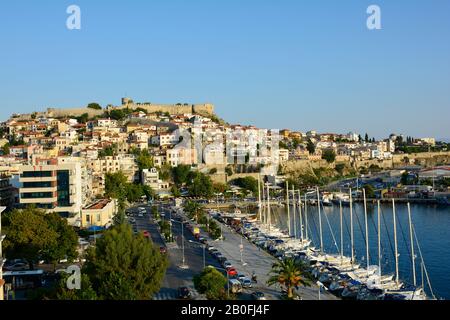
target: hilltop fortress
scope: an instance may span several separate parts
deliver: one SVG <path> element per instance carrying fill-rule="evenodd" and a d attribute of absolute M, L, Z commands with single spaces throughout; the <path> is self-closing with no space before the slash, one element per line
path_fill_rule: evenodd
<path fill-rule="evenodd" d="M 214 104 L 181 104 L 181 103 L 169 105 L 171 104 L 136 103 L 130 98 L 122 98 L 122 104 L 119 106 L 108 106 L 106 109 L 98 110 L 87 108 L 71 108 L 67 109 L 57 108 L 48 108 L 45 114 L 49 117 L 68 117 L 72 116 L 75 117 L 80 116 L 85 113 L 88 113 L 90 117 L 101 116 L 105 111 L 110 111 L 116 109 L 126 109 L 124 108 L 135 109 L 139 108 L 145 110 L 149 113 L 162 112 L 167 112 L 171 114 L 195 114 L 214 115 Z"/>

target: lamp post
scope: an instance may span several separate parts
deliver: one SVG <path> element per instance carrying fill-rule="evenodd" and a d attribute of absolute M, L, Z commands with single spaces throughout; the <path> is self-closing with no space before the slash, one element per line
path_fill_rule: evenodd
<path fill-rule="evenodd" d="M 182 240 L 182 264 L 178 267 L 181 269 L 188 269 L 189 267 L 185 262 L 185 255 L 184 238 L 184 222 L 182 221 L 180 222 L 175 220 L 171 220 L 171 222 L 177 222 L 181 224 Z"/>
<path fill-rule="evenodd" d="M 206 249 L 206 245 L 202 243 L 194 242 L 196 241 L 189 240 L 189 242 L 197 245 L 202 246 L 203 252 L 203 269 L 207 268 L 206 267 L 206 255 L 205 253 Z"/>
<path fill-rule="evenodd" d="M 324 286 L 324 284 L 319 281 L 316 282 L 316 283 L 318 286 L 318 299 L 321 300 L 321 292 L 322 288 L 325 288 L 325 290 L 329 290 Z"/>

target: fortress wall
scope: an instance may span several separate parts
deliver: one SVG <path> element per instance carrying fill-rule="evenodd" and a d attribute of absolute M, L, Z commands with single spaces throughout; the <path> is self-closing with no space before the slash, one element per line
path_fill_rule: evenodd
<path fill-rule="evenodd" d="M 112 109 L 121 109 L 128 108 L 135 109 L 139 108 L 144 109 L 149 113 L 162 112 L 168 112 L 171 114 L 183 114 L 190 113 L 188 114 L 199 113 L 204 113 L 212 115 L 214 112 L 214 106 L 211 104 L 206 104 L 184 105 L 166 105 L 140 104 L 131 103 L 124 105 L 120 106 L 112 107 Z"/>
<path fill-rule="evenodd" d="M 103 114 L 105 110 L 97 110 L 89 108 L 76 108 L 64 109 L 48 108 L 47 111 L 47 115 L 50 117 L 68 117 L 73 116 L 77 117 L 83 115 L 81 114 L 87 113 L 90 117 L 99 116 Z"/>

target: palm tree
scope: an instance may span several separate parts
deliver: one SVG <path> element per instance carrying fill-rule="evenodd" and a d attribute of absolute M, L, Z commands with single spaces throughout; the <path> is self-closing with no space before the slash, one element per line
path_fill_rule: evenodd
<path fill-rule="evenodd" d="M 270 286 L 278 284 L 286 288 L 288 300 L 294 298 L 294 288 L 297 289 L 299 285 L 306 286 L 310 286 L 311 284 L 310 278 L 306 270 L 306 266 L 302 263 L 297 262 L 291 258 L 287 258 L 273 264 L 272 269 L 268 275 L 272 275 L 266 283 Z"/>

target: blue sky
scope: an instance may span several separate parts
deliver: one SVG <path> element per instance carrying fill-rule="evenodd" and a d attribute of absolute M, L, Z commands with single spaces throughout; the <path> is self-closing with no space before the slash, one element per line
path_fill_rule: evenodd
<path fill-rule="evenodd" d="M 79 107 L 95 100 L 103 105 L 120 103 L 120 97 L 127 95 L 138 101 L 150 101 L 156 103 L 214 103 L 218 114 L 230 122 L 255 125 L 270 128 L 288 128 L 305 131 L 313 129 L 323 132 L 342 132 L 355 131 L 379 138 L 394 132 L 417 136 L 450 137 L 450 0 L 402 0 L 392 1 L 370 0 L 269 0 L 145 0 L 113 1 L 91 0 L 56 1 L 52 0 L 30 1 L 15 0 L 2 4 L 0 10 L 0 119 L 4 120 L 13 112 L 28 112 L 53 107 Z M 366 28 L 366 8 L 372 4 L 380 5 L 382 14 L 382 30 L 370 31 Z M 80 5 L 82 29 L 70 31 L 66 27 L 66 8 L 72 4 Z"/>

